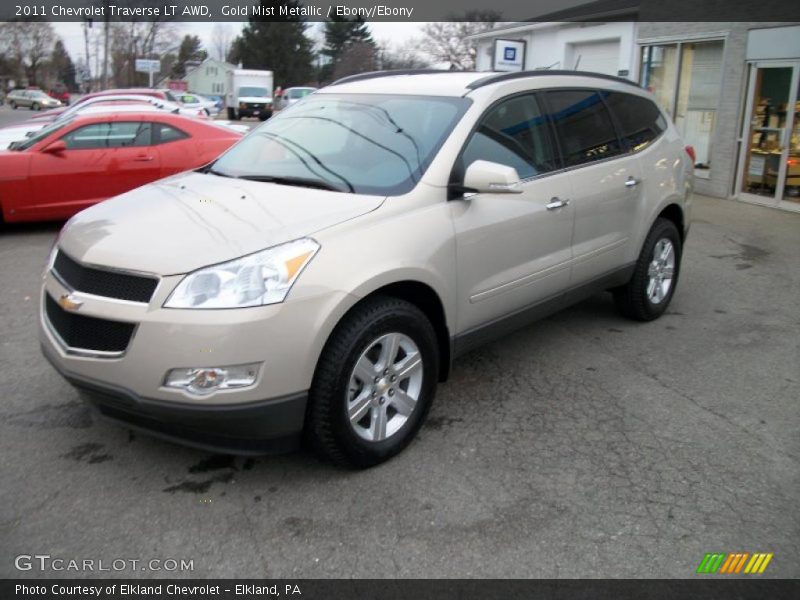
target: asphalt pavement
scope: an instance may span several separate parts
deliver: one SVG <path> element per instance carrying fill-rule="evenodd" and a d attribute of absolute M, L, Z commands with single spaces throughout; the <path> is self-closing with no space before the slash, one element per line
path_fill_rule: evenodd
<path fill-rule="evenodd" d="M 691 578 L 706 552 L 771 552 L 775 555 L 763 577 L 800 577 L 800 435 L 800 311 L 800 215 L 702 196 L 697 202 L 677 293 L 667 314 L 651 324 L 632 323 L 619 317 L 605 293 L 468 355 L 456 362 L 450 383 L 441 386 L 426 427 L 406 451 L 383 466 L 364 472 L 343 471 L 321 463 L 306 452 L 253 459 L 231 458 L 171 445 L 95 419 L 90 411 L 41 356 L 35 330 L 41 271 L 59 224 L 9 227 L 0 238 L 0 577 L 112 576 L 239 577 L 600 577 Z M 39 553 L 67 560 L 142 560 L 112 572 L 17 571 L 14 557 Z M 141 564 L 152 559 L 192 560 L 192 571 L 143 571 Z M 0 126 L 17 117 L 0 107 Z"/>

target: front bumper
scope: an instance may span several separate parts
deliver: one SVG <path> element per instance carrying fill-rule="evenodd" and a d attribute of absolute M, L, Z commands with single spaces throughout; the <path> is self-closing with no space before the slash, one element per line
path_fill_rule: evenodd
<path fill-rule="evenodd" d="M 242 117 L 269 117 L 273 114 L 273 110 L 271 106 L 261 107 L 252 107 L 248 106 L 246 107 L 240 107 L 238 110 L 239 115 Z"/>
<path fill-rule="evenodd" d="M 296 296 L 292 302 L 244 309 L 218 310 L 163 309 L 163 303 L 183 276 L 162 277 L 149 304 L 124 301 L 74 291 L 49 269 L 44 277 L 39 324 L 41 345 L 45 356 L 61 374 L 105 416 L 135 428 L 190 445 L 236 453 L 264 453 L 292 447 L 302 432 L 307 394 L 320 351 L 326 339 L 326 320 L 345 294 L 328 290 Z M 134 330 L 123 352 L 89 355 L 67 345 L 54 328 L 44 308 L 46 298 L 59 299 L 66 294 L 81 302 L 77 315 L 134 324 Z M 258 363 L 261 367 L 253 386 L 221 390 L 202 396 L 163 385 L 169 369 L 215 367 Z"/>
<path fill-rule="evenodd" d="M 245 455 L 254 455 L 283 452 L 296 448 L 300 441 L 307 401 L 307 393 L 300 393 L 260 402 L 200 405 L 182 404 L 141 397 L 129 390 L 73 373 L 64 369 L 49 349 L 42 343 L 42 352 L 58 372 L 105 418 L 127 427 L 159 438 L 202 449 Z"/>

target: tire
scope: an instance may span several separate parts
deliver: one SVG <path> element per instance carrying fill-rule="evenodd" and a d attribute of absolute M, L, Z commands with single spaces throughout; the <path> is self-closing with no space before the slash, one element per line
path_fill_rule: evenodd
<path fill-rule="evenodd" d="M 415 305 L 400 299 L 376 296 L 353 309 L 337 326 L 324 348 L 317 366 L 309 395 L 305 434 L 312 448 L 323 458 L 339 466 L 351 468 L 368 468 L 384 462 L 404 449 L 418 432 L 434 399 L 439 370 L 437 338 L 430 321 Z M 396 350 L 390 366 L 385 369 L 390 346 Z M 416 368 L 405 371 L 415 359 Z M 398 370 L 394 376 L 392 366 Z"/>
<path fill-rule="evenodd" d="M 651 321 L 661 316 L 668 307 L 673 295 L 678 281 L 682 251 L 681 237 L 674 223 L 666 219 L 658 218 L 652 227 L 645 240 L 631 279 L 627 284 L 613 290 L 614 297 L 617 307 L 624 316 L 637 321 Z"/>
<path fill-rule="evenodd" d="M 17 109 L 17 105 L 15 102 L 11 101 L 10 100 L 9 105 L 12 110 L 16 110 Z"/>
<path fill-rule="evenodd" d="M 33 103 L 31 106 L 31 110 L 35 111 L 39 111 L 40 109 L 40 107 L 38 103 Z"/>

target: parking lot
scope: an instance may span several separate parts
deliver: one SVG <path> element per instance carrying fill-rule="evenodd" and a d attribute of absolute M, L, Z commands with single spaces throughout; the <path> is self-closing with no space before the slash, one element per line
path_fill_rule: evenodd
<path fill-rule="evenodd" d="M 35 329 L 41 271 L 60 224 L 13 226 L 0 234 L 0 577 L 92 576 L 88 573 L 16 571 L 14 556 L 39 553 L 66 559 L 192 559 L 194 571 L 143 573 L 148 576 L 245 577 L 666 577 L 692 577 L 705 552 L 774 552 L 766 577 L 798 577 L 800 544 L 800 435 L 800 311 L 800 215 L 700 196 L 697 201 L 677 293 L 665 317 L 644 325 L 619 318 L 608 294 L 600 295 L 461 358 L 440 390 L 425 428 L 407 451 L 383 466 L 364 472 L 346 472 L 320 463 L 307 453 L 249 459 L 220 456 L 167 444 L 98 420 L 41 356 Z M 0 107 L 0 127 L 29 115 Z M 144 575 L 128 569 L 94 575 L 119 576 Z"/>

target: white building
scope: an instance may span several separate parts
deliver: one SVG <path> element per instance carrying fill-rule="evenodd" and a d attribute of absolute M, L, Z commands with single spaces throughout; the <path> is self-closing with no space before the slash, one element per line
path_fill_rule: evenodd
<path fill-rule="evenodd" d="M 638 73 L 638 54 L 636 44 L 637 22 L 618 22 L 600 23 L 549 22 L 535 23 L 511 23 L 471 37 L 476 45 L 476 68 L 481 71 L 555 69 L 589 71 L 630 78 L 635 80 Z M 508 66 L 504 68 L 501 52 L 505 46 L 516 47 L 517 52 L 511 50 L 511 54 L 521 63 L 517 69 Z M 515 44 L 505 44 L 505 42 L 519 42 Z"/>
<path fill-rule="evenodd" d="M 226 78 L 226 71 L 236 69 L 235 65 L 211 58 L 209 58 L 187 72 L 183 79 L 187 84 L 188 90 L 199 94 L 224 96 L 225 92 Z"/>

